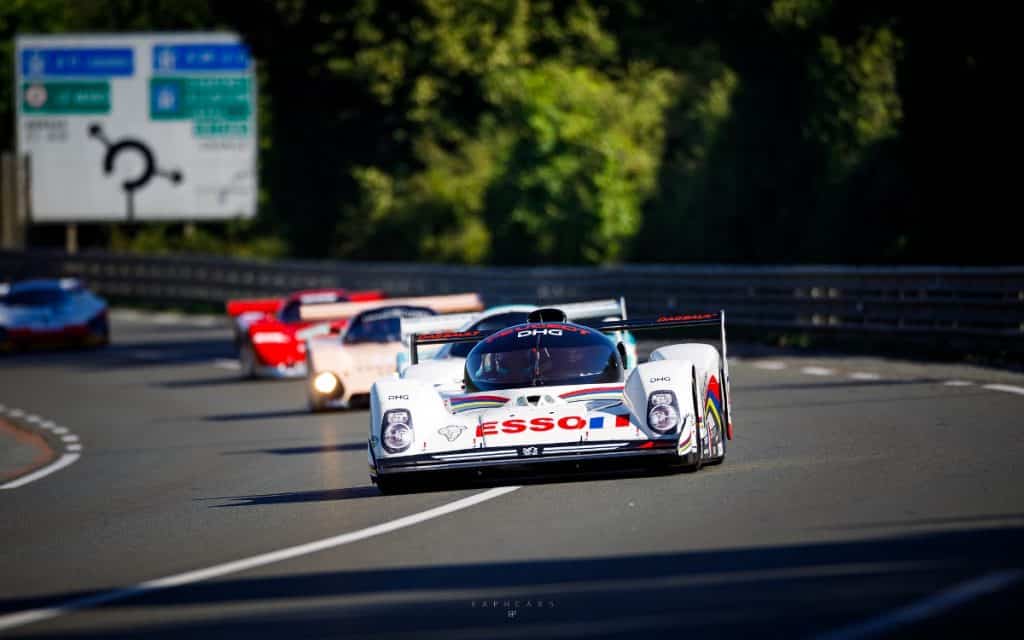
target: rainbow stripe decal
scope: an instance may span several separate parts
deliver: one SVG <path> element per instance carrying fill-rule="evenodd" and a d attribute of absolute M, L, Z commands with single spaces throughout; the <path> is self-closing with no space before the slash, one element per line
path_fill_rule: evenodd
<path fill-rule="evenodd" d="M 605 400 L 622 400 L 622 394 L 623 386 L 614 386 L 594 387 L 566 392 L 558 396 L 570 402 L 582 401 Z"/>
<path fill-rule="evenodd" d="M 453 413 L 458 413 L 473 410 L 493 408 L 501 407 L 509 401 L 507 397 L 491 395 L 474 395 L 470 396 L 457 396 L 450 398 L 450 405 Z"/>
<path fill-rule="evenodd" d="M 721 392 L 718 380 L 713 374 L 708 382 L 705 416 L 710 415 L 715 419 L 715 424 L 720 430 L 723 425 L 721 417 L 721 410 L 722 406 L 721 399 Z"/>

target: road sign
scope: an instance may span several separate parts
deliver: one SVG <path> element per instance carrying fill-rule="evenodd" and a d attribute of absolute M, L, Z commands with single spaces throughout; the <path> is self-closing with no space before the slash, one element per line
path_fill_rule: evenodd
<path fill-rule="evenodd" d="M 210 220 L 253 216 L 257 200 L 256 90 L 251 55 L 237 35 L 229 33 L 153 33 L 149 34 L 89 34 L 17 37 L 15 62 L 18 151 L 28 156 L 31 174 L 30 210 L 33 222 L 184 220 Z"/>

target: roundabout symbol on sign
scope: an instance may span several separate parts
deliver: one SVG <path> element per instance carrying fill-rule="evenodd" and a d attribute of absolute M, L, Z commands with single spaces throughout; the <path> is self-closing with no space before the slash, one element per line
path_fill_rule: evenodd
<path fill-rule="evenodd" d="M 135 138 L 124 138 L 116 142 L 110 141 L 104 134 L 99 124 L 94 124 L 89 127 L 89 135 L 97 139 L 106 146 L 106 150 L 103 160 L 103 170 L 106 175 L 111 175 L 117 155 L 125 152 L 132 151 L 141 156 L 143 163 L 141 173 L 122 182 L 122 187 L 126 196 L 127 219 L 132 220 L 134 216 L 134 192 L 142 188 L 155 176 L 164 178 L 177 185 L 183 181 L 183 176 L 180 170 L 162 170 L 157 166 L 154 151 L 144 142 Z"/>

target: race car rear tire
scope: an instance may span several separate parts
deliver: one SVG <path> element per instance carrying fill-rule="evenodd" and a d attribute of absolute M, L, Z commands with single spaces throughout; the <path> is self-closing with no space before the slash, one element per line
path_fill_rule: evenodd
<path fill-rule="evenodd" d="M 239 351 L 240 374 L 243 379 L 247 379 L 254 378 L 256 374 L 256 357 L 252 344 L 246 341 L 241 344 Z"/>

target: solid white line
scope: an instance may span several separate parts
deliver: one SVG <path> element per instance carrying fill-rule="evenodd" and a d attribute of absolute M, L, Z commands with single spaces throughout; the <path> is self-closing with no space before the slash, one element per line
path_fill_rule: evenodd
<path fill-rule="evenodd" d="M 957 380 L 945 381 L 944 386 L 955 387 L 962 387 L 971 386 L 975 383 L 969 381 Z"/>
<path fill-rule="evenodd" d="M 70 465 L 79 459 L 80 454 L 74 453 L 65 453 L 54 462 L 32 473 L 2 485 L 0 485 L 0 489 L 13 489 L 42 478 L 61 469 Z"/>
<path fill-rule="evenodd" d="M 855 380 L 864 380 L 868 381 L 873 380 L 878 380 L 882 377 L 877 373 L 865 372 L 852 372 L 849 377 Z"/>
<path fill-rule="evenodd" d="M 801 373 L 808 375 L 819 376 L 829 376 L 833 374 L 834 370 L 828 368 L 811 366 L 801 368 Z"/>
<path fill-rule="evenodd" d="M 213 366 L 224 369 L 235 370 L 241 370 L 241 365 L 237 360 L 223 359 L 218 359 L 213 362 Z"/>
<path fill-rule="evenodd" d="M 136 585 L 70 601 L 51 607 L 33 609 L 0 617 L 0 631 L 17 627 L 53 618 L 79 610 L 146 593 L 207 580 L 318 552 L 398 530 L 461 510 L 515 491 L 519 486 L 495 488 L 428 510 L 348 533 L 206 568 L 173 575 L 140 583 Z"/>
<path fill-rule="evenodd" d="M 1012 385 L 996 384 L 988 384 L 983 386 L 984 389 L 1006 392 L 1024 396 L 1024 388 Z"/>
<path fill-rule="evenodd" d="M 760 361 L 754 363 L 753 366 L 758 369 L 776 371 L 780 370 L 785 369 L 787 365 L 785 363 L 776 361 Z"/>
<path fill-rule="evenodd" d="M 997 591 L 1021 579 L 1024 574 L 1021 570 L 1006 570 L 984 575 L 939 592 L 919 602 L 857 624 L 817 636 L 818 640 L 851 640 L 876 636 L 891 633 L 900 627 L 927 619 L 977 598 Z"/>

